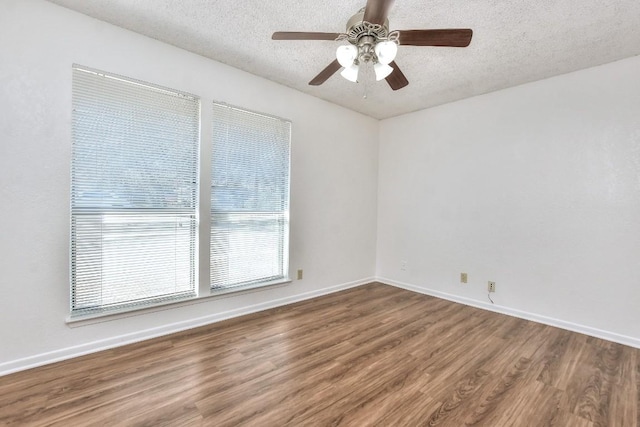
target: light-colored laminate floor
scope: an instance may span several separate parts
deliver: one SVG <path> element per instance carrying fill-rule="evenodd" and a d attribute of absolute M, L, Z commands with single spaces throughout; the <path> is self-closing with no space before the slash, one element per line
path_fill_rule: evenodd
<path fill-rule="evenodd" d="M 567 331 L 375 283 L 307 301 L 22 372 L 0 378 L 0 425 L 57 426 L 111 425 L 238 426 L 507 426 L 639 426 L 640 350 Z"/>

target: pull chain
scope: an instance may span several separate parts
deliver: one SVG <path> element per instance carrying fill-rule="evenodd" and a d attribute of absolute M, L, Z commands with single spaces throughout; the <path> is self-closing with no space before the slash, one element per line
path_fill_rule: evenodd
<path fill-rule="evenodd" d="M 369 74 L 368 72 L 364 73 L 366 74 L 363 79 L 363 99 L 367 100 L 368 95 L 369 84 L 368 86 L 369 79 Z M 369 67 L 369 63 L 368 62 L 365 70 L 362 71 L 368 71 Z"/>

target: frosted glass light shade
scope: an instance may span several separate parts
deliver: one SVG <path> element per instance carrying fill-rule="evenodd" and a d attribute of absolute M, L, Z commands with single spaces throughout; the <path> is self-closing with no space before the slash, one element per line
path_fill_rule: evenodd
<path fill-rule="evenodd" d="M 346 79 L 353 82 L 357 82 L 359 68 L 357 65 L 353 64 L 351 66 L 344 69 L 341 73 L 342 76 Z"/>
<path fill-rule="evenodd" d="M 376 77 L 376 80 L 379 81 L 387 77 L 394 69 L 390 66 L 386 64 L 381 63 L 377 62 L 379 63 L 374 64 L 374 69 Z"/>
<path fill-rule="evenodd" d="M 336 53 L 336 57 L 341 66 L 347 68 L 351 66 L 354 62 L 357 57 L 358 51 L 357 47 L 353 45 L 349 44 L 350 45 L 342 45 L 337 48 Z"/>
<path fill-rule="evenodd" d="M 378 62 L 384 64 L 388 64 L 394 60 L 396 56 L 398 48 L 397 44 L 392 41 L 385 41 L 375 44 L 374 51 L 378 59 Z"/>

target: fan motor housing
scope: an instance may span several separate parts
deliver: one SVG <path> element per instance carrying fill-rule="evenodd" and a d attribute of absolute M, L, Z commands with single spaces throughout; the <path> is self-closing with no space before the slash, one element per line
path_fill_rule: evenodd
<path fill-rule="evenodd" d="M 349 19 L 346 26 L 346 30 L 347 40 L 352 44 L 357 45 L 361 37 L 366 36 L 373 36 L 377 40 L 386 39 L 389 33 L 388 29 L 390 20 L 386 19 L 384 25 L 372 24 L 364 20 L 364 8 Z"/>

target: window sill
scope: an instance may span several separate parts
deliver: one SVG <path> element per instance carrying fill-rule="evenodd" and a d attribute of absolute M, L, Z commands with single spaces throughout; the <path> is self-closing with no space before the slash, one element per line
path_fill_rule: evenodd
<path fill-rule="evenodd" d="M 219 289 L 212 289 L 209 296 L 214 296 L 253 290 L 261 288 L 279 285 L 288 283 L 292 282 L 290 278 L 284 278 L 268 282 L 264 282 L 235 287 Z"/>
<path fill-rule="evenodd" d="M 287 285 L 293 281 L 289 278 L 285 278 L 275 281 L 231 288 L 216 290 L 210 290 L 209 294 L 202 295 L 187 299 L 178 301 L 172 301 L 138 309 L 117 311 L 106 313 L 90 314 L 82 316 L 71 317 L 70 314 L 65 320 L 66 324 L 71 328 L 73 328 L 106 322 L 168 310 L 202 303 L 217 299 L 226 298 L 243 294 L 258 292 L 270 288 Z"/>

